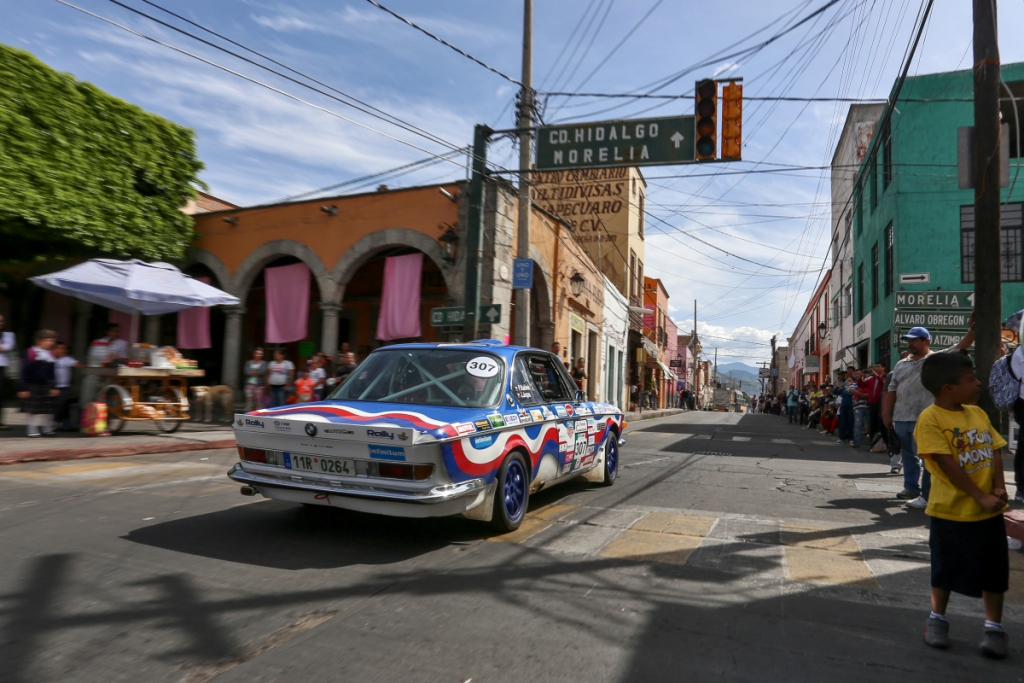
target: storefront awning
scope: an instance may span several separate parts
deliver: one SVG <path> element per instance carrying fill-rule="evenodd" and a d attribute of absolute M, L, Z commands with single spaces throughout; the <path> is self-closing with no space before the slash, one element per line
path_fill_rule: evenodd
<path fill-rule="evenodd" d="M 675 379 L 674 373 L 661 361 L 656 358 L 655 357 L 654 361 L 664 374 L 666 378 L 671 379 Z"/>
<path fill-rule="evenodd" d="M 658 354 L 659 350 L 656 344 L 651 341 L 645 336 L 642 337 L 644 347 L 648 354 L 656 358 Z"/>

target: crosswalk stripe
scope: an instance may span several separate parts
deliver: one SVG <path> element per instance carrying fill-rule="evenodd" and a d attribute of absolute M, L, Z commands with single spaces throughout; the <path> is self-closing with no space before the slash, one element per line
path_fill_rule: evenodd
<path fill-rule="evenodd" d="M 733 436 L 732 439 L 733 441 L 744 442 L 749 442 L 751 439 L 751 437 Z"/>
<path fill-rule="evenodd" d="M 631 527 L 624 531 L 601 552 L 602 556 L 681 565 L 685 563 L 693 551 L 698 548 L 716 521 L 715 517 L 652 512 L 640 519 Z"/>
<path fill-rule="evenodd" d="M 577 510 L 579 506 L 554 504 L 540 509 L 527 515 L 519 528 L 515 531 L 490 538 L 491 541 L 514 543 L 521 543 L 547 528 L 556 521 Z"/>
<path fill-rule="evenodd" d="M 771 439 L 771 443 L 786 444 L 791 444 L 795 443 L 792 440 L 788 439 Z"/>
<path fill-rule="evenodd" d="M 785 525 L 782 530 L 782 543 L 784 547 L 789 580 L 820 584 L 858 585 L 878 588 L 879 584 L 870 571 L 853 536 L 846 530 L 820 527 Z"/>

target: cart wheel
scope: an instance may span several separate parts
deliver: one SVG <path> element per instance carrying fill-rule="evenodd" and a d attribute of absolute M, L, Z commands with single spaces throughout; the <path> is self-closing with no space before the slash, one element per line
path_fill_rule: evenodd
<path fill-rule="evenodd" d="M 156 424 L 161 431 L 165 433 L 171 433 L 175 432 L 180 428 L 183 421 L 181 420 L 155 420 Z"/>
<path fill-rule="evenodd" d="M 126 424 L 123 418 L 123 402 L 120 394 L 115 387 L 108 387 L 103 394 L 103 399 L 107 406 L 107 415 L 108 431 L 112 434 L 116 434 L 120 432 Z"/>
<path fill-rule="evenodd" d="M 172 404 L 180 404 L 181 400 L 181 393 L 178 388 L 172 386 L 168 387 L 164 387 L 162 391 L 162 398 L 165 403 Z M 177 431 L 182 425 L 182 420 L 158 420 L 154 420 L 159 430 L 165 433 L 172 433 Z"/>

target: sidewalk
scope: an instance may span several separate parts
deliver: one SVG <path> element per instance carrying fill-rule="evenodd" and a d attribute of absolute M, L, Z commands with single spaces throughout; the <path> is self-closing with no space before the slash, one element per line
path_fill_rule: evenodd
<path fill-rule="evenodd" d="M 632 422 L 671 416 L 689 412 L 701 412 L 699 411 L 688 411 L 681 409 L 648 409 L 641 412 L 625 412 L 624 419 L 628 422 Z"/>
<path fill-rule="evenodd" d="M 159 431 L 155 424 L 141 423 L 127 425 L 120 434 L 107 437 L 87 437 L 78 432 L 57 432 L 53 437 L 31 438 L 26 437 L 24 425 L 5 421 L 11 429 L 0 432 L 0 465 L 39 461 L 54 461 L 218 449 L 235 447 L 234 435 L 229 425 L 185 422 L 178 431 L 172 434 L 165 434 Z"/>

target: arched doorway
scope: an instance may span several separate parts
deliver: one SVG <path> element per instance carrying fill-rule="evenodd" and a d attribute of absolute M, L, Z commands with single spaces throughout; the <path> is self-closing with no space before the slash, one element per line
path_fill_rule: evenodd
<path fill-rule="evenodd" d="M 375 252 L 358 267 L 346 284 L 338 318 L 338 344 L 340 349 L 346 342 L 360 360 L 375 348 L 387 344 L 418 341 L 431 342 L 444 340 L 442 329 L 430 326 L 430 312 L 432 308 L 452 305 L 445 277 L 433 259 L 424 254 L 420 284 L 420 337 L 383 342 L 376 339 L 377 323 L 380 311 L 385 262 L 388 257 L 399 256 L 423 252 L 410 246 L 393 246 Z"/>

